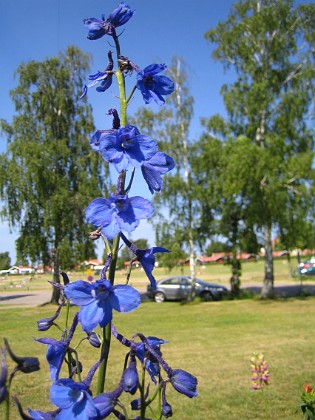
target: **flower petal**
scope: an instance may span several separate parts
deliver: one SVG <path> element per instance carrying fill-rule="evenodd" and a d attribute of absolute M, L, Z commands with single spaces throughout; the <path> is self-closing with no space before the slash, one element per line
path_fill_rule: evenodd
<path fill-rule="evenodd" d="M 75 304 L 81 306 L 90 304 L 94 299 L 92 293 L 92 292 L 94 288 L 93 283 L 90 283 L 86 281 L 80 280 L 79 280 L 72 283 L 69 283 L 65 286 L 64 291 L 65 296 Z"/>
<path fill-rule="evenodd" d="M 114 309 L 119 312 L 129 312 L 135 309 L 139 306 L 141 301 L 139 292 L 130 286 L 126 285 L 115 285 L 109 299 L 111 304 Z"/>
<path fill-rule="evenodd" d="M 82 325 L 82 329 L 88 333 L 93 331 L 97 326 L 99 324 L 103 321 L 105 315 L 104 313 L 104 309 L 102 306 L 98 305 L 98 303 L 95 299 L 95 301 L 86 306 L 82 306 L 79 313 L 79 321 Z"/>

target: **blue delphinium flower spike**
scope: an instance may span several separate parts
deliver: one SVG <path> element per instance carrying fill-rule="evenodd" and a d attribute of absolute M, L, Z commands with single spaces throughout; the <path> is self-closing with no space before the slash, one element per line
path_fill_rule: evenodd
<path fill-rule="evenodd" d="M 88 388 L 83 382 L 75 382 L 71 379 L 65 378 L 64 379 L 60 379 L 53 384 L 50 389 L 50 398 L 53 404 L 60 408 L 60 412 L 57 416 L 57 420 L 67 420 L 71 419 L 84 420 L 92 418 L 97 416 L 97 410 Z"/>
<path fill-rule="evenodd" d="M 151 193 L 158 192 L 162 191 L 163 185 L 162 176 L 174 168 L 175 164 L 174 159 L 162 152 L 158 152 L 150 158 L 143 162 L 141 168 L 142 174 L 148 186 Z"/>
<path fill-rule="evenodd" d="M 108 18 L 102 17 L 102 20 L 95 18 L 84 19 L 84 24 L 88 30 L 88 34 L 87 38 L 91 40 L 97 40 L 105 35 L 116 36 L 115 28 L 123 25 L 128 22 L 134 13 L 123 1 L 109 16 Z"/>
<path fill-rule="evenodd" d="M 112 163 L 118 172 L 125 171 L 130 164 L 135 167 L 139 167 L 147 160 L 153 157 L 158 152 L 158 147 L 155 141 L 149 137 L 144 135 L 141 135 L 137 127 L 130 125 L 126 125 L 111 133 L 101 132 L 99 136 L 99 151 L 106 161 Z"/>
<path fill-rule="evenodd" d="M 112 310 L 114 309 L 119 312 L 129 312 L 137 308 L 140 303 L 140 296 L 138 291 L 127 285 L 120 285 L 112 286 L 110 282 L 106 280 L 99 280 L 95 282 L 88 282 L 79 280 L 67 285 L 64 291 L 65 295 L 70 301 L 76 305 L 81 306 L 79 314 L 79 322 L 81 323 L 83 330 L 89 333 L 98 325 L 104 327 L 112 320 Z"/>
<path fill-rule="evenodd" d="M 86 210 L 86 217 L 89 223 L 96 226 L 102 226 L 102 232 L 107 238 L 111 240 L 123 230 L 129 232 L 134 231 L 140 223 L 140 219 L 146 219 L 152 216 L 154 212 L 153 205 L 147 200 L 141 197 L 137 196 L 129 198 L 127 195 L 110 195 L 109 199 L 101 198 L 97 198 L 89 204 Z"/>
<path fill-rule="evenodd" d="M 137 75 L 137 83 L 136 87 L 141 91 L 144 101 L 148 104 L 153 100 L 160 106 L 164 105 L 165 101 L 163 96 L 171 94 L 175 88 L 174 82 L 166 76 L 158 74 L 167 69 L 167 67 L 165 64 L 151 64 L 140 71 Z"/>

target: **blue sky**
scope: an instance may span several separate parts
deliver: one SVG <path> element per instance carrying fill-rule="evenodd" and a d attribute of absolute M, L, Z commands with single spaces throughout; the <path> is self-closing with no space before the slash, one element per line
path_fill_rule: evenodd
<path fill-rule="evenodd" d="M 126 3 L 137 12 L 128 23 L 120 39 L 122 54 L 127 56 L 142 68 L 154 62 L 168 64 L 174 55 L 182 57 L 189 66 L 190 78 L 190 93 L 195 97 L 195 110 L 191 133 L 192 138 L 197 137 L 200 131 L 199 118 L 217 113 L 224 114 L 224 107 L 219 92 L 221 85 L 231 80 L 232 74 L 224 74 L 222 66 L 214 62 L 211 56 L 212 46 L 203 39 L 205 32 L 227 18 L 232 1 L 198 0 L 192 1 L 166 0 L 131 0 Z M 82 22 L 84 18 L 96 17 L 100 18 L 102 14 L 108 15 L 120 1 L 106 0 L 0 0 L 0 8 L 2 25 L 0 36 L 2 59 L 0 83 L 1 98 L 0 117 L 11 121 L 14 114 L 14 108 L 8 92 L 18 84 L 13 74 L 20 63 L 32 60 L 40 61 L 56 55 L 70 45 L 75 45 L 93 56 L 91 71 L 101 70 L 106 66 L 109 37 L 96 41 L 91 41 L 86 38 L 87 32 Z M 116 107 L 115 88 L 103 94 L 89 90 L 89 100 L 93 108 L 95 124 L 98 129 L 107 129 L 112 122 L 104 115 L 108 108 Z M 17 237 L 17 231 L 10 231 L 6 222 L 0 222 L 0 252 L 9 251 L 12 263 L 15 263 L 15 246 L 14 242 Z M 132 238 L 147 237 L 151 246 L 155 245 L 153 232 L 147 223 L 142 222 Z M 140 97 L 132 102 L 129 112 L 133 113 L 139 105 L 143 105 Z M 5 139 L 0 138 L 0 153 L 6 149 Z"/>

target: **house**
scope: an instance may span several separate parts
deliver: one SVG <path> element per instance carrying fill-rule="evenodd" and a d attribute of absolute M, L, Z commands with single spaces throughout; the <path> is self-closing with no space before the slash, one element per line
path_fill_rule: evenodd
<path fill-rule="evenodd" d="M 1 269 L 0 274 L 5 274 L 12 275 L 19 274 L 23 275 L 28 274 L 33 274 L 35 273 L 35 269 L 31 267 L 27 266 L 14 266 L 6 270 L 2 270 Z"/>
<path fill-rule="evenodd" d="M 93 259 L 94 260 L 84 261 L 85 262 L 81 263 L 81 267 L 82 266 L 86 269 L 94 270 L 98 270 L 103 269 L 104 266 L 102 261 L 101 260 Z"/>
<path fill-rule="evenodd" d="M 225 260 L 227 256 L 227 254 L 223 253 L 214 253 L 210 256 L 200 256 L 196 258 L 196 263 L 199 264 L 203 264 L 201 265 L 212 263 L 223 263 Z"/>
<path fill-rule="evenodd" d="M 273 251 L 272 254 L 273 258 L 279 258 L 284 257 L 290 255 L 289 251 L 284 250 L 282 251 Z"/>
<path fill-rule="evenodd" d="M 258 256 L 254 254 L 250 253 L 242 253 L 242 252 L 237 254 L 237 259 L 241 260 L 242 261 L 253 261 L 257 260 Z"/>

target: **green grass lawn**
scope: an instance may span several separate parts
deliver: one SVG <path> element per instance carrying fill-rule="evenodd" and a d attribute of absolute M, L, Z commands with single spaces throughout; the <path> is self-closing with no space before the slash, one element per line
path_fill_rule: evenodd
<path fill-rule="evenodd" d="M 301 414 L 296 412 L 303 384 L 315 385 L 315 369 L 314 362 L 315 344 L 313 319 L 315 315 L 315 298 L 267 301 L 251 300 L 194 303 L 190 304 L 169 303 L 157 304 L 152 302 L 144 303 L 135 311 L 129 314 L 114 314 L 114 322 L 118 330 L 129 338 L 136 332 L 152 335 L 168 340 L 169 344 L 163 346 L 163 356 L 172 367 L 185 369 L 198 377 L 198 398 L 190 399 L 169 389 L 167 398 L 173 407 L 174 418 L 203 420 L 216 419 L 295 419 L 302 418 Z M 52 407 L 47 404 L 50 382 L 45 356 L 46 346 L 35 342 L 32 337 L 60 336 L 57 329 L 39 333 L 36 328 L 36 319 L 53 315 L 55 307 L 49 305 L 42 307 L 27 309 L 0 309 L 1 325 L 1 335 L 7 338 L 16 354 L 22 356 L 39 356 L 42 370 L 28 375 L 18 374 L 13 381 L 13 391 L 19 395 L 24 407 L 46 410 Z M 250 386 L 250 357 L 253 351 L 262 351 L 270 366 L 270 385 L 261 391 L 253 391 Z M 109 361 L 107 391 L 112 389 L 118 384 L 126 349 L 113 339 L 111 357 Z M 83 377 L 96 358 L 96 350 L 84 342 L 80 351 L 80 359 L 85 367 Z M 12 419 L 19 418 L 14 407 L 12 407 Z"/>

